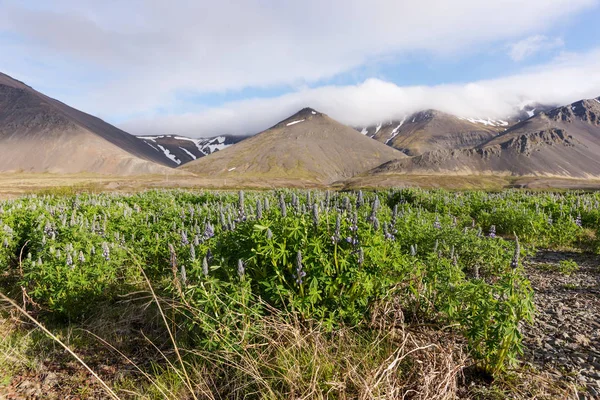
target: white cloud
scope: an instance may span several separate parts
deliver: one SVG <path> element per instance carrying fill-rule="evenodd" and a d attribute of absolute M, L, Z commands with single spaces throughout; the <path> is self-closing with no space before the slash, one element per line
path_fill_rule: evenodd
<path fill-rule="evenodd" d="M 400 118 L 407 113 L 429 108 L 436 109 L 461 116 L 501 118 L 511 114 L 517 108 L 528 103 L 536 102 L 555 104 L 566 104 L 584 98 L 600 96 L 600 48 L 585 54 L 563 54 L 553 62 L 528 69 L 519 74 L 491 80 L 486 80 L 458 85 L 418 86 L 402 87 L 376 79 L 370 79 L 360 84 L 351 86 L 331 86 L 314 89 L 306 89 L 275 98 L 263 99 L 252 99 L 230 103 L 223 106 L 198 112 L 127 121 L 122 127 L 135 134 L 155 134 L 174 133 L 195 136 L 208 136 L 227 133 L 235 134 L 256 133 L 289 116 L 307 105 L 325 113 L 344 123 L 355 126 L 369 125 L 394 118 Z"/>
<path fill-rule="evenodd" d="M 564 46 L 564 41 L 560 38 L 549 38 L 543 35 L 533 35 L 510 45 L 509 55 L 513 61 L 521 61 L 539 52 L 560 48 Z"/>
<path fill-rule="evenodd" d="M 177 94 L 182 90 L 192 94 L 318 81 L 357 68 L 375 58 L 418 51 L 453 57 L 462 52 L 483 51 L 490 45 L 543 31 L 564 18 L 598 4 L 598 0 L 490 0 L 422 0 L 415 2 L 391 0 L 309 0 L 297 1 L 243 0 L 200 1 L 172 0 L 168 2 L 140 0 L 107 1 L 87 0 L 57 0 L 50 2 L 25 2 L 18 0 L 0 0 L 0 32 L 19 39 L 10 43 L 10 49 L 0 41 L 0 53 L 12 56 L 0 59 L 0 68 L 15 72 L 35 87 L 45 87 L 60 76 L 60 84 L 70 90 L 61 99 L 77 107 L 107 116 L 121 116 L 139 113 L 151 114 L 160 109 L 176 107 Z M 81 71 L 94 71 L 92 79 L 80 80 Z"/>

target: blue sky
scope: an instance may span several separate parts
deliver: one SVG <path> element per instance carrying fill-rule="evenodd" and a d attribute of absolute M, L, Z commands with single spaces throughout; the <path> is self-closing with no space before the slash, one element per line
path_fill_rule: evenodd
<path fill-rule="evenodd" d="M 398 117 L 421 108 L 434 108 L 463 115 L 500 117 L 529 101 L 563 103 L 600 94 L 600 45 L 600 0 L 507 0 L 482 2 L 478 0 L 422 0 L 418 2 L 383 0 L 328 0 L 278 1 L 274 0 L 172 1 L 167 3 L 132 0 L 98 2 L 90 0 L 56 0 L 52 2 L 0 0 L 0 70 L 51 96 L 118 125 L 135 134 L 172 133 L 202 136 L 224 133 L 252 133 L 262 129 L 306 105 L 315 107 L 348 124 L 361 125 Z"/>

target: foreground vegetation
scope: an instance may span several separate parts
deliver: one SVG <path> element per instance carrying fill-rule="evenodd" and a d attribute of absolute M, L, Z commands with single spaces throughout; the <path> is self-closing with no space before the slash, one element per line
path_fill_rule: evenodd
<path fill-rule="evenodd" d="M 502 380 L 510 376 L 522 350 L 521 325 L 533 319 L 532 288 L 525 278 L 521 259 L 537 247 L 567 247 L 596 251 L 600 216 L 600 194 L 502 192 L 498 193 L 429 191 L 408 189 L 379 192 L 327 192 L 321 191 L 221 192 L 151 191 L 134 195 L 94 194 L 33 196 L 0 203 L 0 269 L 7 313 L 22 308 L 38 325 L 44 325 L 57 334 L 53 342 L 70 342 L 72 347 L 100 346 L 132 367 L 133 373 L 106 384 L 105 396 L 163 398 L 378 398 L 382 397 L 453 398 L 459 393 L 459 383 L 466 366 L 473 376 Z M 32 347 L 30 328 L 21 326 L 3 343 L 5 355 L 20 345 Z M 130 353 L 140 346 L 148 347 L 146 358 L 136 362 Z M 16 360 L 5 362 L 4 370 L 23 368 Z"/>

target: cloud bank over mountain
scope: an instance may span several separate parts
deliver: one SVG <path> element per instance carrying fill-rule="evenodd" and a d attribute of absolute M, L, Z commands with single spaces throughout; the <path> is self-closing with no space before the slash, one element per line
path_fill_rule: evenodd
<path fill-rule="evenodd" d="M 377 79 L 369 79 L 357 85 L 343 86 L 329 86 L 303 90 L 273 98 L 259 98 L 233 102 L 219 107 L 188 113 L 133 120 L 121 124 L 125 129 L 137 134 L 165 132 L 198 136 L 229 133 L 234 134 L 255 133 L 272 125 L 304 106 L 309 106 L 319 110 L 344 123 L 356 126 L 363 126 L 395 118 L 417 111 L 430 108 L 461 116 L 500 118 L 509 115 L 523 105 L 537 102 L 563 104 L 600 95 L 600 49 L 584 54 L 564 54 L 550 63 L 531 68 L 520 74 L 496 79 L 459 84 L 402 87 L 395 84 Z"/>

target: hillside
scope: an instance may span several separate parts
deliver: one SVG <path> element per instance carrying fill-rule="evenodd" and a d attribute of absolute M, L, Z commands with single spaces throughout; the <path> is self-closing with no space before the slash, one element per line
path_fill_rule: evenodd
<path fill-rule="evenodd" d="M 164 157 L 163 153 L 149 147 L 135 137 L 97 118 L 79 111 L 45 95 L 20 82 L 0 73 L 0 171 L 11 171 L 65 173 L 90 173 L 124 175 L 132 175 L 154 173 L 164 173 L 177 164 Z"/>
<path fill-rule="evenodd" d="M 556 108 L 539 114 L 515 125 L 504 133 L 480 146 L 470 149 L 432 151 L 410 159 L 390 162 L 372 170 L 373 174 L 400 173 L 429 174 L 450 173 L 467 175 L 487 174 L 545 176 L 553 177 L 596 178 L 600 176 L 600 98 L 586 100 L 581 100 L 570 105 Z"/>
<path fill-rule="evenodd" d="M 170 135 L 162 135 L 158 136 L 138 136 L 138 138 L 152 148 L 163 153 L 165 157 L 173 161 L 178 165 L 182 165 L 221 150 L 246 138 L 245 136 L 239 136 L 225 135 L 207 138 L 191 138 L 182 136 Z"/>
<path fill-rule="evenodd" d="M 186 171 L 218 178 L 268 178 L 291 179 L 322 184 L 336 182 L 366 171 L 388 161 L 405 157 L 402 153 L 369 138 L 313 109 L 306 108 L 269 129 L 230 147 L 190 163 L 182 167 Z"/>

